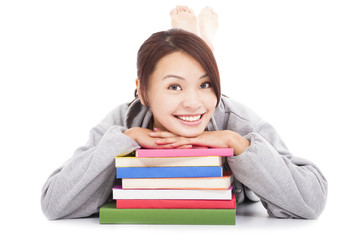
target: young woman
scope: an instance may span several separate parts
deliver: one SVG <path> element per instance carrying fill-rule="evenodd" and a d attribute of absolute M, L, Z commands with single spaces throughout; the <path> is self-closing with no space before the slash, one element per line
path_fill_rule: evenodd
<path fill-rule="evenodd" d="M 97 212 L 99 208 L 109 200 L 115 179 L 114 156 L 125 155 L 140 147 L 149 148 L 190 148 L 194 146 L 221 147 L 230 147 L 234 149 L 234 156 L 227 159 L 227 164 L 231 169 L 235 178 L 234 189 L 238 204 L 245 200 L 256 201 L 260 199 L 270 216 L 284 218 L 298 218 L 313 219 L 318 217 L 325 205 L 327 193 L 327 182 L 316 166 L 309 161 L 292 155 L 271 125 L 266 122 L 243 105 L 221 95 L 220 80 L 217 65 L 211 50 L 211 40 L 217 29 L 217 15 L 209 8 L 204 8 L 199 17 L 200 33 L 197 32 L 197 19 L 191 10 L 186 7 L 178 7 L 171 12 L 173 29 L 153 34 L 140 48 L 138 54 L 136 87 L 138 97 L 129 104 L 123 104 L 114 110 L 91 131 L 88 143 L 75 151 L 73 157 L 51 175 L 43 187 L 42 208 L 45 215 L 50 219 L 85 217 Z"/>

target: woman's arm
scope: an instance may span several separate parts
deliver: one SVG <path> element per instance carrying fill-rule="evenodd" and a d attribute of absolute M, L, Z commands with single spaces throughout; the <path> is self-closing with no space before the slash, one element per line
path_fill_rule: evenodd
<path fill-rule="evenodd" d="M 244 136 L 252 143 L 245 152 L 240 155 L 229 158 L 228 162 L 236 178 L 260 197 L 263 204 L 268 211 L 269 215 L 282 218 L 297 218 L 314 219 L 318 217 L 324 209 L 327 197 L 327 181 L 316 165 L 309 161 L 291 154 L 282 140 L 274 128 L 269 124 L 262 120 L 258 120 L 255 124 L 252 132 Z"/>
<path fill-rule="evenodd" d="M 44 185 L 42 191 L 41 203 L 43 212 L 49 219 L 70 218 L 85 217 L 97 212 L 99 207 L 103 205 L 108 199 L 114 184 L 115 176 L 114 157 L 118 155 L 125 155 L 140 147 L 133 139 L 123 134 L 124 127 L 116 125 L 108 127 L 100 124 L 90 131 L 90 137 L 87 144 L 77 149 L 72 157 L 61 167 L 52 173 Z"/>

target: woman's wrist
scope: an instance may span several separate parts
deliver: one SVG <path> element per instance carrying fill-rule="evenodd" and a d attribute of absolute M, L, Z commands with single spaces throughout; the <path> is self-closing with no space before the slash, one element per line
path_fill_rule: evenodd
<path fill-rule="evenodd" d="M 233 131 L 228 131 L 230 132 L 228 135 L 228 146 L 234 149 L 234 155 L 236 156 L 242 154 L 250 145 L 250 141 L 245 138 L 239 134 Z"/>
<path fill-rule="evenodd" d="M 136 141 L 136 134 L 133 133 L 135 132 L 137 127 L 133 127 L 135 128 L 126 129 L 128 130 L 124 131 L 124 134 L 130 137 L 134 140 Z"/>

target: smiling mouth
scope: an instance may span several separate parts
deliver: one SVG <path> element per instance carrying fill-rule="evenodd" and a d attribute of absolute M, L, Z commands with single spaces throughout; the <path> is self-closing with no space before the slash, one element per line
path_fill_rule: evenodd
<path fill-rule="evenodd" d="M 200 114 L 196 115 L 173 115 L 177 118 L 183 121 L 190 122 L 195 122 L 201 119 L 204 114 Z"/>

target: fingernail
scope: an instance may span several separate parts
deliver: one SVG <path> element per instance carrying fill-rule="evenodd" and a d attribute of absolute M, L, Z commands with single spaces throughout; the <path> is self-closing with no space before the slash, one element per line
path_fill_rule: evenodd
<path fill-rule="evenodd" d="M 155 136 L 157 134 L 154 132 L 150 132 L 149 135 L 151 136 Z"/>
<path fill-rule="evenodd" d="M 154 128 L 154 131 L 159 131 L 159 129 L 158 128 Z"/>

